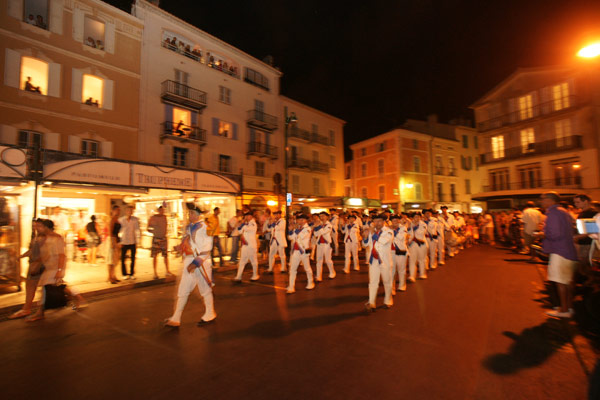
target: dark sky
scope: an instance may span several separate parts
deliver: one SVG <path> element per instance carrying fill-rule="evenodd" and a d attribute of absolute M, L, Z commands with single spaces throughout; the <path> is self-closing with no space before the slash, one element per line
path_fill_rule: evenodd
<path fill-rule="evenodd" d="M 519 67 L 538 66 L 571 62 L 576 51 L 584 42 L 595 39 L 600 40 L 600 0 L 478 0 L 472 1 L 394 0 L 333 1 L 323 0 L 275 0 L 253 1 L 161 0 L 161 7 L 186 21 L 260 59 L 272 54 L 275 63 L 284 73 L 281 84 L 282 94 L 346 120 L 345 139 L 347 145 L 384 132 L 400 124 L 407 118 L 425 119 L 428 114 L 437 113 L 442 122 L 460 116 L 473 117 L 467 107 Z M 129 0 L 111 0 L 107 2 L 129 10 Z"/>

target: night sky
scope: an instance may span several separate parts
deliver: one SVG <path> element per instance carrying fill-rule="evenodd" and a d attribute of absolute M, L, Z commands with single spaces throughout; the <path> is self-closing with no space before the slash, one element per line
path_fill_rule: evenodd
<path fill-rule="evenodd" d="M 173 1 L 161 0 L 161 8 L 260 59 L 272 54 L 276 66 L 283 71 L 281 94 L 346 120 L 345 139 L 347 145 L 384 132 L 403 123 L 406 118 L 425 119 L 428 114 L 437 114 L 442 122 L 461 116 L 473 118 L 467 107 L 519 67 L 541 66 L 573 62 L 576 51 L 587 42 L 600 39 L 600 1 L 566 0 L 478 0 L 472 1 L 392 0 L 342 1 L 308 0 L 221 1 L 189 0 Z M 112 4 L 130 12 L 129 0 L 109 0 Z"/>

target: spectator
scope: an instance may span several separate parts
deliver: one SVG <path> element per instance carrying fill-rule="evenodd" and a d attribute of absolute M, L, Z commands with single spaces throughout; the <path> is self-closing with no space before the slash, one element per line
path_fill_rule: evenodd
<path fill-rule="evenodd" d="M 91 222 L 88 223 L 85 228 L 87 233 L 87 244 L 89 255 L 88 261 L 92 264 L 96 264 L 96 258 L 98 246 L 101 244 L 101 239 L 98 232 L 98 226 L 96 222 L 96 218 L 93 214 L 91 217 Z"/>
<path fill-rule="evenodd" d="M 164 207 L 160 206 L 158 209 L 158 213 L 152 216 L 148 221 L 148 231 L 153 234 L 151 253 L 153 260 L 154 279 L 158 279 L 157 268 L 157 258 L 159 254 L 162 254 L 166 270 L 166 276 L 170 277 L 174 275 L 169 270 L 168 249 L 167 226 L 167 218 L 165 215 Z"/>
<path fill-rule="evenodd" d="M 484 217 L 483 226 L 484 226 L 485 238 L 485 243 L 487 243 L 491 245 L 495 245 L 494 236 L 494 221 L 492 215 L 488 212 L 487 212 Z"/>
<path fill-rule="evenodd" d="M 26 22 L 31 25 L 36 25 L 36 21 L 33 15 L 34 14 L 29 14 L 28 19 L 27 18 Z"/>
<path fill-rule="evenodd" d="M 243 215 L 241 210 L 236 210 L 236 215 L 231 218 L 228 222 L 227 231 L 228 236 L 231 237 L 232 243 L 230 258 L 229 262 L 232 264 L 237 263 L 238 259 L 239 239 L 240 233 L 238 229 L 240 223 Z"/>
<path fill-rule="evenodd" d="M 573 289 L 573 278 L 577 257 L 577 253 L 574 244 L 572 218 L 564 208 L 559 206 L 560 196 L 555 192 L 546 192 L 541 197 L 542 205 L 546 210 L 546 222 L 544 230 L 545 238 L 543 244 L 544 252 L 549 253 L 548 274 L 548 280 L 556 284 L 561 306 L 557 309 L 547 312 L 548 316 L 563 318 L 571 318 L 573 315 L 572 303 Z"/>
<path fill-rule="evenodd" d="M 104 46 L 101 40 L 97 40 L 96 43 L 96 48 L 101 49 L 99 50 L 104 50 Z"/>
<path fill-rule="evenodd" d="M 531 247 L 534 239 L 534 232 L 541 228 L 542 218 L 542 214 L 535 206 L 534 202 L 528 201 L 523 212 L 523 231 L 524 247 L 522 254 L 529 254 L 530 256 L 529 261 L 534 261 L 536 257 L 534 251 Z"/>
<path fill-rule="evenodd" d="M 584 276 L 589 277 L 590 273 L 589 253 L 592 242 L 592 240 L 587 234 L 577 234 L 574 236 L 579 262 L 579 272 Z M 577 219 L 591 219 L 596 216 L 597 212 L 592 206 L 591 198 L 585 194 L 579 194 L 574 197 L 574 202 L 575 208 L 579 210 Z"/>
<path fill-rule="evenodd" d="M 120 235 L 121 233 L 121 261 L 122 273 L 125 279 L 135 280 L 136 244 L 139 242 L 140 232 L 139 218 L 133 216 L 134 206 L 127 206 L 125 216 L 119 219 L 119 222 L 121 226 Z M 125 261 L 128 251 L 130 254 L 130 271 L 128 275 L 127 273 Z"/>
<path fill-rule="evenodd" d="M 223 253 L 221 245 L 219 236 L 220 232 L 220 223 L 219 219 L 220 209 L 219 207 L 215 207 L 212 215 L 208 217 L 207 224 L 208 224 L 207 233 L 208 235 L 213 237 L 213 248 L 211 251 L 211 257 L 213 261 L 213 269 L 215 268 L 214 255 L 214 250 L 217 249 L 219 254 L 220 266 L 223 266 Z"/>
<path fill-rule="evenodd" d="M 111 212 L 111 218 L 109 224 L 109 235 L 107 255 L 108 275 L 108 280 L 112 285 L 121 281 L 116 278 L 115 269 L 117 263 L 120 258 L 120 250 L 121 252 L 119 234 L 121 227 L 119 220 L 120 214 L 120 207 L 117 205 L 113 205 Z"/>
<path fill-rule="evenodd" d="M 34 86 L 31 82 L 32 77 L 28 76 L 26 81 L 25 84 L 25 90 L 30 92 L 39 93 L 41 94 L 41 90 L 39 86 Z"/>
<path fill-rule="evenodd" d="M 42 16 L 41 15 L 37 15 L 37 17 L 36 26 L 37 26 L 43 29 L 47 29 L 47 25 L 45 24 Z"/>
<path fill-rule="evenodd" d="M 90 36 L 87 39 L 85 44 L 89 46 L 94 48 L 96 47 L 96 43 L 94 39 Z"/>

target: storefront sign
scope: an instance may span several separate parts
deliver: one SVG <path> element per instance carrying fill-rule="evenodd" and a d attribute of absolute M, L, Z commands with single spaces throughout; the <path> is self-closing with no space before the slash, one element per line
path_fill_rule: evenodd
<path fill-rule="evenodd" d="M 26 172 L 26 153 L 21 149 L 3 146 L 0 146 L 0 176 L 2 177 L 21 178 L 25 176 Z"/>
<path fill-rule="evenodd" d="M 141 165 L 133 165 L 132 172 L 132 185 L 139 187 L 151 187 L 169 189 L 173 189 L 194 190 L 194 172 L 185 170 L 180 170 L 172 168 Z"/>
<path fill-rule="evenodd" d="M 120 162 L 102 160 L 98 159 L 80 159 L 74 160 L 62 161 L 44 165 L 44 180 L 52 180 L 76 182 L 87 183 L 97 183 L 113 185 L 129 185 L 130 177 L 130 169 L 129 164 Z"/>
<path fill-rule="evenodd" d="M 196 180 L 195 190 L 204 191 L 213 191 L 233 193 L 238 193 L 240 189 L 239 184 L 228 178 L 223 176 L 204 172 L 196 172 L 195 178 Z"/>

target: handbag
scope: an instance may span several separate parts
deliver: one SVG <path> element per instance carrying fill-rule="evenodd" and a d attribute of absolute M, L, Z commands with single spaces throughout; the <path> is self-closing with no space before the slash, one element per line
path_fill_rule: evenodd
<path fill-rule="evenodd" d="M 44 303 L 44 309 L 53 309 L 65 307 L 67 304 L 68 298 L 65 292 L 66 286 L 65 284 L 56 285 L 48 284 L 43 287 Z"/>

